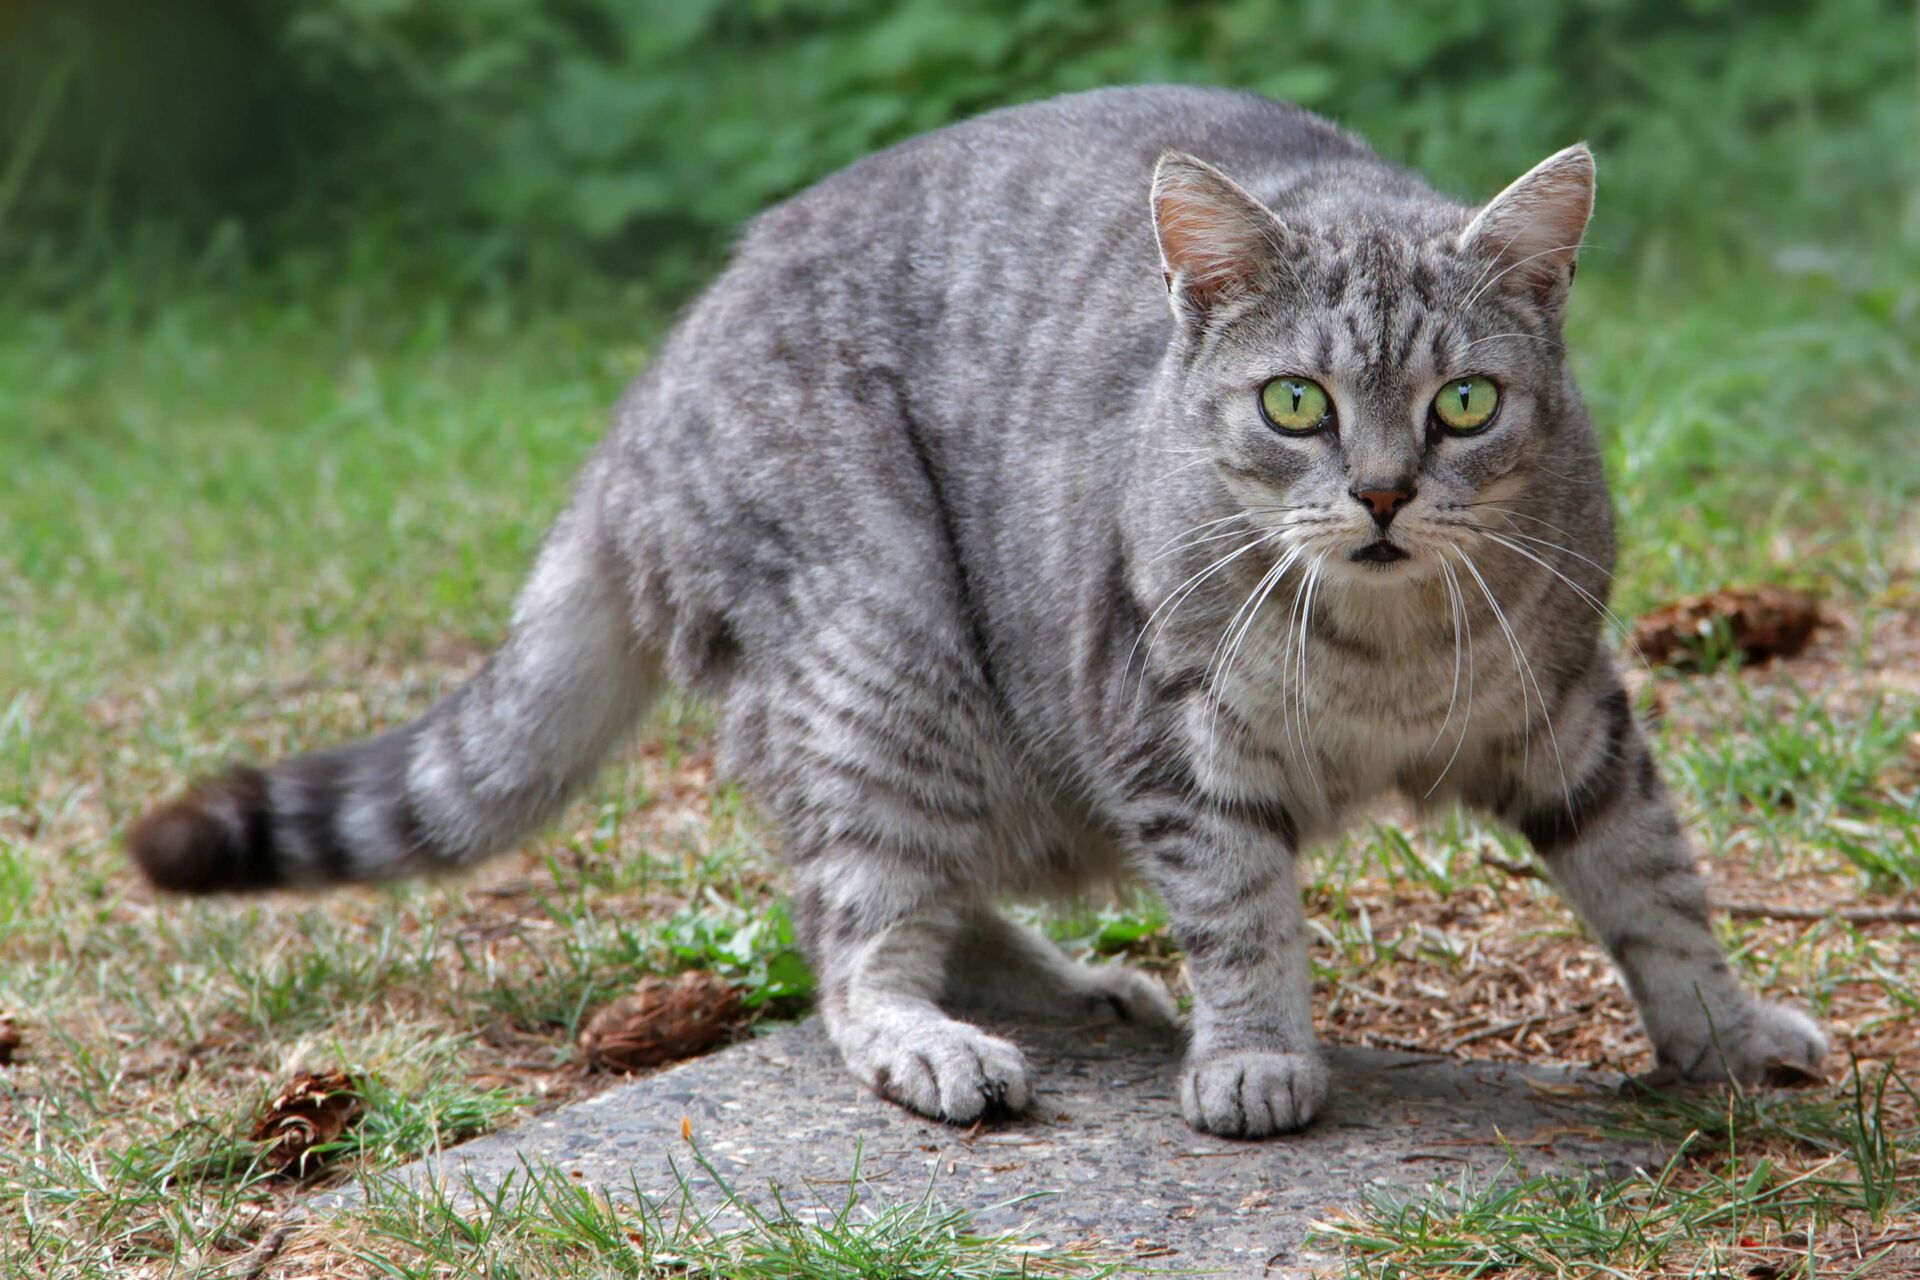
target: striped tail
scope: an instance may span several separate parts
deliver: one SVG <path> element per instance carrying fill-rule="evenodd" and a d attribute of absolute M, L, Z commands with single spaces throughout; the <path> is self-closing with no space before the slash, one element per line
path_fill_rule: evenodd
<path fill-rule="evenodd" d="M 420 720 L 359 743 L 262 768 L 238 767 L 146 815 L 127 835 L 128 849 L 147 878 L 161 890 L 207 893 L 386 879 L 458 868 L 510 847 L 556 815 L 642 715 L 659 690 L 659 656 L 636 635 L 619 575 L 582 502 L 563 515 L 544 544 L 532 576 L 517 602 L 508 639 L 474 678 L 436 705 Z"/>

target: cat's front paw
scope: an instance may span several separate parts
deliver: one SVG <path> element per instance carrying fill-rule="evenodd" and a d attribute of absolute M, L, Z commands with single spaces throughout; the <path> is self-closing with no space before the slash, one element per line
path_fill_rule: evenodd
<path fill-rule="evenodd" d="M 1297 1130 L 1311 1122 L 1325 1100 L 1328 1086 L 1327 1069 L 1318 1054 L 1246 1050 L 1213 1055 L 1187 1064 L 1181 1083 L 1181 1104 L 1187 1122 L 1196 1130 L 1225 1137 L 1256 1138 Z"/>
<path fill-rule="evenodd" d="M 916 1028 L 894 1040 L 871 1043 L 851 1065 L 879 1096 L 932 1118 L 964 1125 L 982 1118 L 1025 1111 L 1032 1103 L 1031 1071 L 1021 1051 L 1012 1044 L 959 1021 Z"/>
<path fill-rule="evenodd" d="M 1702 1021 L 1685 1034 L 1656 1045 L 1656 1067 L 1643 1081 L 1656 1087 L 1680 1082 L 1793 1083 L 1822 1079 L 1821 1065 L 1829 1047 L 1825 1035 L 1809 1016 L 1791 1007 L 1750 998 L 1731 1013 Z"/>

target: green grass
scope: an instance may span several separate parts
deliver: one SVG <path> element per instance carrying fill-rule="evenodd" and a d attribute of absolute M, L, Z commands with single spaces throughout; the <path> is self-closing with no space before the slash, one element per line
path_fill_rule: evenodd
<path fill-rule="evenodd" d="M 1865 1241 L 1864 1256 L 1856 1265 L 1822 1265 L 1833 1247 L 1817 1233 L 1846 1212 L 1863 1208 L 1850 1184 L 1795 1177 L 1763 1159 L 1749 1164 L 1732 1160 L 1710 1171 L 1687 1168 L 1684 1150 L 1656 1174 L 1641 1173 L 1616 1182 L 1589 1175 L 1547 1173 L 1479 1182 L 1466 1180 L 1410 1201 L 1371 1191 L 1359 1215 L 1324 1227 L 1320 1238 L 1348 1251 L 1347 1274 L 1376 1280 L 1409 1280 L 1413 1277 L 1518 1274 L 1542 1277 L 1755 1275 L 1847 1278 L 1872 1275 L 1899 1245 Z M 1776 1271 L 1758 1271 L 1763 1255 Z"/>
<path fill-rule="evenodd" d="M 473 880 L 301 899 L 156 904 L 132 883 L 116 845 L 125 823 L 156 796 L 230 756 L 274 757 L 401 721 L 459 679 L 497 632 L 536 541 L 665 314 L 643 295 L 589 285 L 560 296 L 393 279 L 372 265 L 293 264 L 270 278 L 113 278 L 61 310 L 0 301 L 0 1003 L 26 1037 L 19 1064 L 0 1072 L 0 1274 L 183 1274 L 246 1254 L 300 1190 L 253 1170 L 244 1135 L 263 1100 L 298 1067 L 351 1069 L 368 1081 L 372 1117 L 328 1168 L 367 1175 L 594 1085 L 577 1075 L 573 1038 L 586 1013 L 645 974 L 703 966 L 741 983 L 761 1013 L 794 1013 L 810 982 L 794 955 L 765 833 L 738 792 L 709 779 L 710 716 L 675 702 L 555 830 Z M 1914 260 L 1891 250 L 1843 269 L 1693 274 L 1595 257 L 1579 281 L 1573 349 L 1617 478 L 1624 553 L 1616 606 L 1628 616 L 1672 594 L 1734 582 L 1789 581 L 1825 590 L 1847 616 L 1911 616 L 1920 378 Z M 1831 682 L 1754 686 L 1726 671 L 1672 685 L 1661 759 L 1706 839 L 1759 888 L 1805 875 L 1868 897 L 1914 892 L 1920 845 L 1911 685 L 1836 700 Z M 689 1242 L 575 1186 L 532 1171 L 487 1215 L 386 1188 L 322 1250 L 346 1274 L 375 1274 L 350 1241 L 413 1258 L 387 1274 L 649 1274 L 673 1253 L 696 1275 L 1020 1274 L 1047 1266 L 927 1201 L 804 1228 L 774 1218 L 742 1235 Z M 1472 980 L 1497 942 L 1518 958 L 1585 944 L 1543 888 L 1488 864 L 1522 855 L 1507 837 L 1455 819 L 1415 837 L 1389 822 L 1356 834 L 1313 872 L 1317 975 L 1346 1035 L 1402 980 L 1445 988 Z M 1699 1137 L 1680 1173 L 1620 1187 L 1536 1180 L 1455 1191 L 1417 1220 L 1368 1209 L 1369 1236 L 1341 1236 L 1360 1266 L 1465 1275 L 1452 1257 L 1509 1258 L 1534 1217 L 1594 1215 L 1583 1250 L 1611 1238 L 1623 1215 L 1763 1214 L 1819 1193 L 1841 1214 L 1896 1213 L 1904 1181 L 1874 1210 L 1863 1189 L 1824 1191 Z M 1904 967 L 1915 936 L 1832 921 L 1784 931 L 1745 921 L 1725 931 L 1753 980 L 1807 998 L 1870 1044 L 1909 1045 L 1920 998 Z M 1075 946 L 1178 968 L 1160 912 L 1140 901 L 1067 912 L 1052 927 Z M 1884 1128 L 1901 1170 L 1917 1141 L 1898 1107 Z M 1871 677 L 1881 659 L 1865 644 L 1841 677 Z M 1461 901 L 1493 913 L 1472 927 L 1448 914 Z"/>
<path fill-rule="evenodd" d="M 661 1202 L 633 1185 L 608 1191 L 585 1186 L 550 1166 L 526 1165 L 494 1187 L 413 1185 L 382 1177 L 368 1181 L 366 1198 L 347 1219 L 358 1252 L 393 1278 L 464 1276 L 682 1276 L 731 1280 L 894 1280 L 908 1276 L 940 1280 L 1018 1280 L 1023 1277 L 1070 1277 L 1093 1280 L 1121 1272 L 1072 1251 L 1036 1246 L 1018 1235 L 977 1233 L 967 1215 L 939 1204 L 930 1185 L 917 1199 L 894 1203 L 877 1195 L 861 1178 L 859 1152 L 853 1153 L 845 1198 L 795 1203 L 778 1186 L 759 1196 L 734 1187 L 691 1145 L 676 1167 L 677 1193 Z M 704 1171 L 714 1186 L 704 1194 L 687 1174 Z"/>
<path fill-rule="evenodd" d="M 1894 1118 L 1888 1103 L 1915 1100 L 1911 1087 L 1888 1067 L 1876 1073 L 1856 1069 L 1833 1094 L 1718 1093 L 1709 1097 L 1657 1095 L 1628 1106 L 1618 1129 L 1627 1136 L 1657 1141 L 1673 1153 L 1661 1167 L 1613 1180 L 1561 1172 L 1526 1173 L 1522 1157 L 1503 1179 L 1465 1179 L 1411 1195 L 1381 1191 L 1368 1194 L 1358 1210 L 1319 1226 L 1319 1238 L 1346 1249 L 1349 1275 L 1390 1280 L 1421 1276 L 1474 1276 L 1513 1272 L 1543 1277 L 1742 1274 L 1804 1277 L 1869 1275 L 1911 1240 L 1904 1229 L 1920 1211 L 1920 1160 L 1910 1122 Z M 1851 1261 L 1837 1257 L 1835 1235 L 1853 1231 Z"/>

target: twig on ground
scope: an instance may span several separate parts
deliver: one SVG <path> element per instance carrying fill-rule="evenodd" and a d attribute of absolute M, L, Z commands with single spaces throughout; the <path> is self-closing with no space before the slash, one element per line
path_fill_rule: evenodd
<path fill-rule="evenodd" d="M 278 1256 L 293 1233 L 306 1224 L 307 1214 L 297 1208 L 290 1217 L 274 1227 L 256 1246 L 234 1264 L 228 1274 L 229 1280 L 258 1280 Z"/>
<path fill-rule="evenodd" d="M 1536 1014 L 1483 1027 L 1455 1037 L 1441 1046 L 1441 1051 L 1450 1054 L 1467 1045 L 1483 1039 L 1528 1029 L 1539 1020 Z"/>
<path fill-rule="evenodd" d="M 1716 908 L 1730 917 L 1738 919 L 1766 919 L 1815 922 L 1832 918 L 1855 924 L 1920 924 L 1920 905 L 1861 906 L 1801 906 L 1740 901 L 1715 902 Z M 1540 869 L 1531 863 L 1512 859 L 1490 850 L 1483 850 L 1480 857 L 1483 864 L 1516 878 L 1541 880 L 1545 878 Z"/>
<path fill-rule="evenodd" d="M 1833 918 L 1856 924 L 1894 923 L 1905 924 L 1920 924 L 1920 906 L 1895 905 L 1891 906 L 1851 907 L 1832 905 L 1811 907 L 1738 901 L 1715 902 L 1717 909 L 1730 917 L 1738 919 L 1766 919 L 1815 922 Z"/>
<path fill-rule="evenodd" d="M 1541 880 L 1545 878 L 1539 868 L 1529 862 L 1510 859 L 1491 850 L 1482 850 L 1481 861 L 1486 865 L 1515 878 Z"/>

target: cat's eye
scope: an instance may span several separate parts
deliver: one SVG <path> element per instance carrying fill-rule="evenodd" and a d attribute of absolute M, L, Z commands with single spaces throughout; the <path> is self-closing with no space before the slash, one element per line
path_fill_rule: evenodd
<path fill-rule="evenodd" d="M 1278 431 L 1289 434 L 1303 434 L 1315 431 L 1331 422 L 1333 415 L 1330 398 L 1320 385 L 1310 380 L 1291 376 L 1284 376 L 1268 381 L 1261 390 L 1260 402 L 1263 415 L 1268 424 Z"/>
<path fill-rule="evenodd" d="M 1452 380 L 1438 392 L 1432 403 L 1432 414 L 1445 429 L 1457 433 L 1472 433 L 1484 427 L 1493 419 L 1499 404 L 1499 388 L 1489 379 L 1481 375 Z"/>

